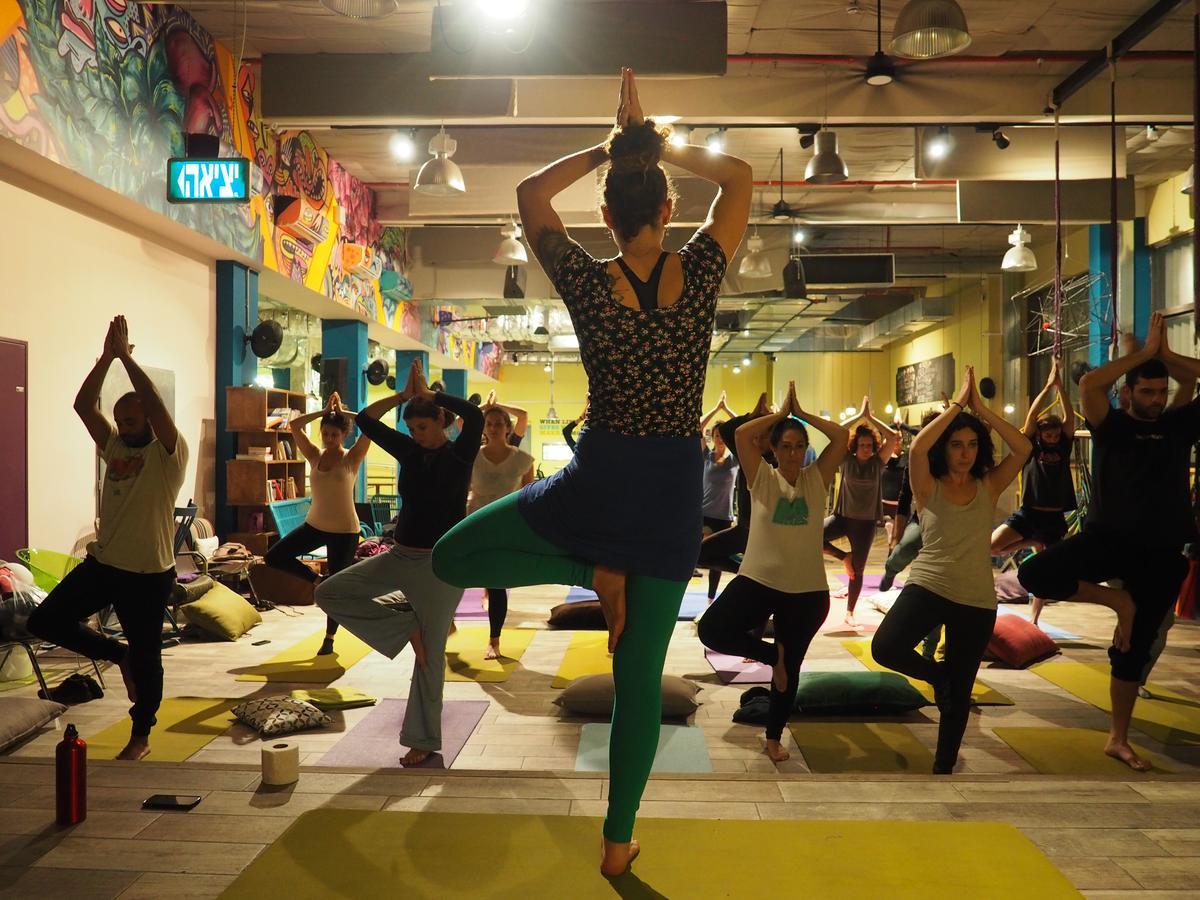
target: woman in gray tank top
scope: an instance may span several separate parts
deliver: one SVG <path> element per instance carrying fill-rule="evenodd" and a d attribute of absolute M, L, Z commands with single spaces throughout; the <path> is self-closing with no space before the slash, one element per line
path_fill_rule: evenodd
<path fill-rule="evenodd" d="M 995 623 L 997 605 L 990 558 L 990 542 L 996 500 L 1014 479 L 1031 452 L 1031 442 L 1025 434 L 986 407 L 976 389 L 973 367 L 968 367 L 958 398 L 916 436 L 910 450 L 909 475 L 921 526 L 923 544 L 903 590 L 881 624 L 872 642 L 872 653 L 878 664 L 932 684 L 940 718 L 933 774 L 952 774 L 967 722 L 972 686 Z M 924 657 L 913 648 L 933 628 L 944 625 L 946 635 L 945 660 L 939 663 Z M 1011 450 L 997 466 L 995 461 L 989 426 L 998 433 Z"/>

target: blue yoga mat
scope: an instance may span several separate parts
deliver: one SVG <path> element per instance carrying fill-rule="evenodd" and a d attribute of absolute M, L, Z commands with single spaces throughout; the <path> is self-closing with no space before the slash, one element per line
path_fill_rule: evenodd
<path fill-rule="evenodd" d="M 652 773 L 710 773 L 714 770 L 705 743 L 703 728 L 663 724 L 661 728 L 658 745 L 652 769 Z M 583 725 L 575 767 L 575 771 L 609 772 L 609 749 L 610 723 L 589 723 Z"/>
<path fill-rule="evenodd" d="M 1080 641 L 1081 637 L 1066 630 L 1040 621 L 1037 626 L 1040 629 L 1048 636 L 1057 641 Z M 998 614 L 1005 615 L 1014 615 L 1022 617 L 1029 621 L 1029 618 L 1016 610 L 1010 609 L 1002 604 L 997 609 Z"/>
<path fill-rule="evenodd" d="M 704 612 L 708 605 L 707 596 L 704 592 L 697 592 L 689 591 L 684 594 L 677 620 L 693 620 L 697 618 Z M 598 599 L 593 591 L 574 586 L 567 595 L 565 602 L 572 603 Z"/>

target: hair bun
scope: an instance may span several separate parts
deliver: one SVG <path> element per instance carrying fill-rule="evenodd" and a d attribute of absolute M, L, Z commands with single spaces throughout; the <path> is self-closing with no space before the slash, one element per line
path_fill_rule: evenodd
<path fill-rule="evenodd" d="M 652 119 L 647 119 L 640 125 L 630 126 L 614 131 L 608 142 L 607 150 L 613 172 L 618 174 L 643 173 L 653 168 L 659 164 L 666 135 L 664 131 L 659 131 Z"/>

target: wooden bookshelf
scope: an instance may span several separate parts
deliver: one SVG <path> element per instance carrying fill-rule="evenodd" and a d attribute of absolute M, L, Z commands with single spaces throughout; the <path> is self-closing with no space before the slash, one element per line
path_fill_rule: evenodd
<path fill-rule="evenodd" d="M 285 458 L 287 454 L 281 438 L 288 440 L 294 454 L 298 454 L 289 428 L 267 429 L 268 415 L 272 409 L 289 408 L 304 414 L 306 399 L 304 393 L 258 387 L 228 387 L 226 430 L 237 435 L 236 454 L 247 454 L 254 448 L 267 447 L 271 452 L 272 459 L 234 459 L 226 461 L 226 502 L 235 509 L 235 531 L 228 540 L 244 544 L 252 553 L 263 554 L 278 537 L 272 526 L 268 504 L 274 500 L 269 483 L 275 479 L 294 482 L 297 497 L 306 496 L 306 461 L 302 458 Z"/>

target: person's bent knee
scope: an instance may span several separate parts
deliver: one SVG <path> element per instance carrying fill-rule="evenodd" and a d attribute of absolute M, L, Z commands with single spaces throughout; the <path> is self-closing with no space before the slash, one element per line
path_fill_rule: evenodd
<path fill-rule="evenodd" d="M 437 542 L 432 551 L 431 558 L 431 565 L 433 573 L 438 579 L 451 586 L 461 588 L 471 587 L 464 578 L 464 572 L 461 562 L 462 555 L 458 549 L 459 541 L 452 535 L 447 535 Z"/>
<path fill-rule="evenodd" d="M 1030 558 L 1018 568 L 1017 575 L 1019 583 L 1031 594 L 1047 600 L 1064 600 L 1076 593 L 1078 589 L 1078 580 L 1068 572 L 1064 572 L 1051 554 L 1041 553 Z"/>
<path fill-rule="evenodd" d="M 25 624 L 26 630 L 36 638 L 47 640 L 51 638 L 55 623 L 53 615 L 46 609 L 45 605 L 39 605 L 32 612 Z"/>
<path fill-rule="evenodd" d="M 874 660 L 879 664 L 890 669 L 896 669 L 897 655 L 893 646 L 885 640 L 881 640 L 878 630 L 872 639 L 871 648 L 871 653 Z"/>
<path fill-rule="evenodd" d="M 1151 655 L 1149 647 L 1133 647 L 1129 652 L 1121 652 L 1111 646 L 1108 653 L 1110 662 L 1110 671 L 1112 678 L 1121 681 L 1140 684 L 1144 682 L 1149 674 Z"/>

